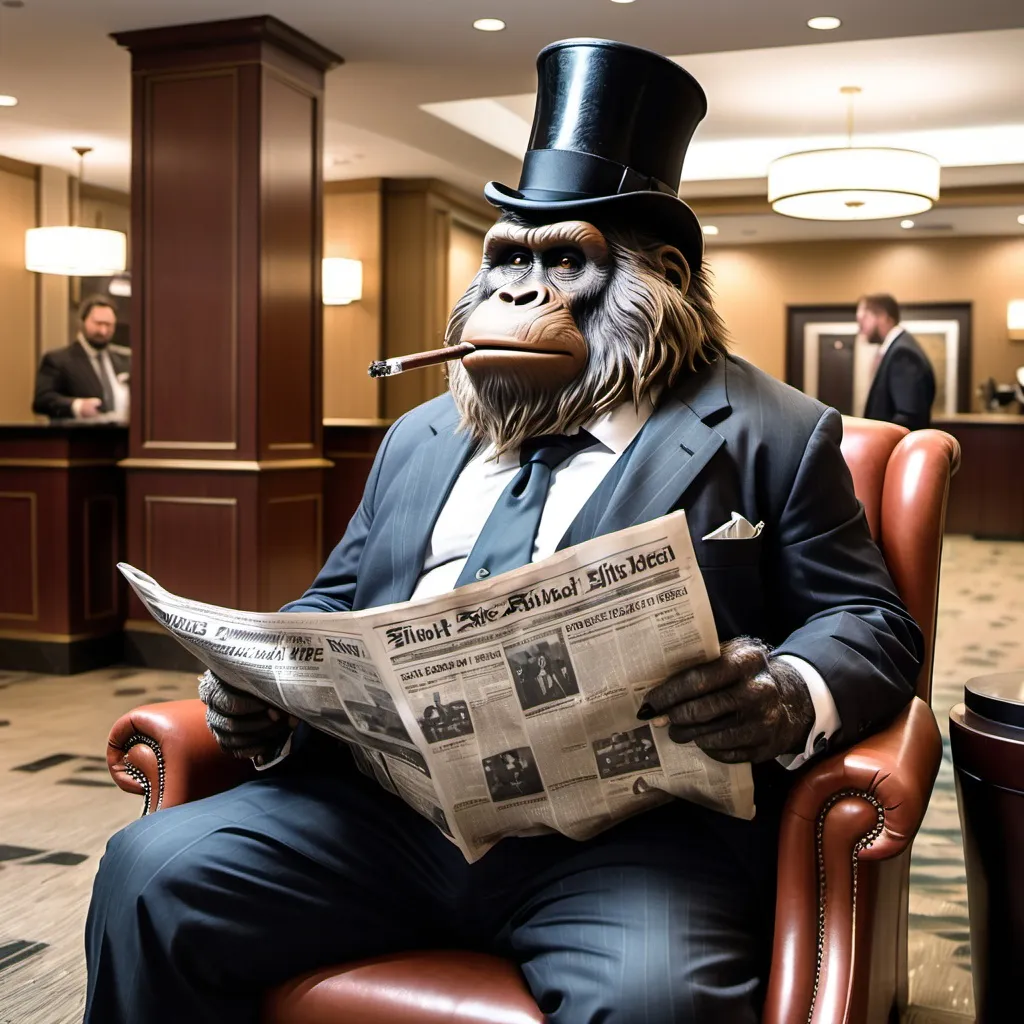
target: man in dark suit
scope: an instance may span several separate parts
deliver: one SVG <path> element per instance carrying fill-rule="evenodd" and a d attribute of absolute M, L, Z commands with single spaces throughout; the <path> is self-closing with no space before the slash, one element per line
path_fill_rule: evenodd
<path fill-rule="evenodd" d="M 912 430 L 928 427 L 936 389 L 934 374 L 930 361 L 917 340 L 903 328 L 900 322 L 900 308 L 893 296 L 886 294 L 864 295 L 859 301 L 856 314 L 859 330 L 870 343 L 878 346 L 873 376 L 865 406 L 864 417 L 888 421 L 905 426 Z"/>
<path fill-rule="evenodd" d="M 80 329 L 74 342 L 65 348 L 45 353 L 38 370 L 33 412 L 55 419 L 76 419 L 100 422 L 128 422 L 130 350 L 112 343 L 117 321 L 116 309 L 110 301 L 100 296 L 93 296 L 84 300 L 79 309 Z"/>
<path fill-rule="evenodd" d="M 676 675 L 648 692 L 637 717 L 724 762 L 754 762 L 758 812 L 749 822 L 678 800 L 629 819 L 583 843 L 555 834 L 508 837 L 471 866 L 429 819 L 350 770 L 336 743 L 302 725 L 293 733 L 278 713 L 207 674 L 199 690 L 220 745 L 269 769 L 228 793 L 146 817 L 113 837 L 99 869 L 87 930 L 87 1023 L 257 1021 L 262 990 L 315 967 L 414 948 L 475 948 L 515 959 L 549 1024 L 755 1024 L 767 977 L 780 803 L 800 762 L 852 743 L 892 718 L 910 699 L 921 656 L 921 634 L 898 598 L 870 534 L 840 449 L 840 415 L 728 353 L 703 268 L 701 227 L 674 192 L 687 142 L 706 107 L 701 89 L 677 64 L 643 50 L 601 41 L 572 41 L 543 50 L 536 128 L 517 192 L 492 183 L 485 194 L 506 212 L 487 238 L 482 272 L 453 313 L 451 333 L 480 347 L 451 371 L 451 392 L 408 412 L 388 431 L 348 529 L 310 589 L 286 610 L 333 611 L 372 607 L 435 593 L 547 556 L 552 551 L 684 508 L 723 647 L 720 659 Z M 514 316 L 539 325 L 543 348 L 504 329 Z M 764 527 L 720 540 L 735 513 Z M 546 145 L 555 138 L 575 140 L 572 153 Z"/>

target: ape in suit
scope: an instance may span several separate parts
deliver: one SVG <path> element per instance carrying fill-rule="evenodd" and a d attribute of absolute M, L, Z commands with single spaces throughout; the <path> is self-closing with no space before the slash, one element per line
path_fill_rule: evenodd
<path fill-rule="evenodd" d="M 503 214 L 486 239 L 481 270 L 450 318 L 449 341 L 470 340 L 477 349 L 450 370 L 450 392 L 413 410 L 394 423 L 378 452 L 357 512 L 311 588 L 286 610 L 333 611 L 377 606 L 450 587 L 490 552 L 478 550 L 488 537 L 513 534 L 532 515 L 520 564 L 569 545 L 685 508 L 722 644 L 721 658 L 673 676 L 649 691 L 637 716 L 725 762 L 754 761 L 759 814 L 747 822 L 676 800 L 578 843 L 556 834 L 506 838 L 472 866 L 427 818 L 347 769 L 335 743 L 301 725 L 283 762 L 233 791 L 145 818 L 112 838 L 97 878 L 87 931 L 88 1023 L 257 1021 L 262 990 L 317 966 L 415 947 L 477 948 L 514 958 L 550 1024 L 756 1022 L 769 958 L 779 807 L 794 763 L 852 742 L 888 721 L 910 699 L 921 654 L 921 634 L 899 600 L 871 537 L 842 455 L 840 415 L 729 354 L 703 263 L 700 224 L 675 193 L 685 148 L 706 107 L 701 87 L 678 65 L 646 50 L 597 40 L 571 40 L 542 51 L 537 116 L 519 190 L 492 183 L 485 193 Z M 276 756 L 291 729 L 264 706 L 208 675 L 201 688 L 211 728 L 227 750 L 261 759 Z M 703 541 L 736 510 L 765 528 L 750 540 Z M 548 488 L 536 501 L 514 504 L 539 480 Z"/>

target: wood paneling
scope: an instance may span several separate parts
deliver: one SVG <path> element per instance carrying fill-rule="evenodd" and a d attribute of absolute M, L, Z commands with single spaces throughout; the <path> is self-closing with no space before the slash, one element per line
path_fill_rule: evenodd
<path fill-rule="evenodd" d="M 0 426 L 0 635 L 10 638 L 70 645 L 117 632 L 123 619 L 123 593 L 115 566 L 123 557 L 123 476 L 116 464 L 127 448 L 124 428 L 98 427 L 87 430 L 55 426 Z M 79 658 L 57 659 L 62 664 L 83 664 Z M 86 668 L 102 664 L 90 655 Z"/>
<path fill-rule="evenodd" d="M 117 563 L 121 555 L 120 499 L 116 494 L 94 494 L 86 497 L 83 503 L 82 540 L 84 556 L 83 603 L 83 617 L 87 620 L 95 620 L 117 615 L 120 583 Z"/>
<path fill-rule="evenodd" d="M 148 450 L 237 449 L 238 329 L 237 319 L 239 164 L 239 75 L 236 69 L 217 71 L 154 76 L 145 80 L 142 149 L 143 185 L 142 260 L 143 276 L 136 286 L 143 305 L 141 346 L 143 447 Z"/>
<path fill-rule="evenodd" d="M 358 425 L 334 426 L 325 424 L 324 438 L 325 454 L 334 466 L 325 473 L 324 491 L 323 552 L 328 553 L 334 548 L 343 535 L 350 519 L 358 506 L 377 451 L 387 431 L 387 425 L 362 426 Z"/>
<path fill-rule="evenodd" d="M 264 69 L 262 92 L 261 169 L 261 267 L 259 360 L 260 454 L 269 458 L 283 451 L 309 451 L 318 446 L 321 403 L 319 356 L 321 344 L 319 203 L 314 201 L 320 175 L 319 121 L 316 95 Z"/>
<path fill-rule="evenodd" d="M 363 273 L 363 296 L 347 306 L 323 306 L 323 414 L 325 418 L 374 418 L 379 417 L 383 394 L 380 384 L 365 372 L 372 361 L 382 357 L 382 199 L 380 179 L 372 179 L 367 182 L 327 182 L 324 203 L 324 256 L 361 260 Z"/>
<path fill-rule="evenodd" d="M 0 422 L 32 422 L 31 407 L 37 363 L 36 344 L 36 275 L 24 269 L 24 232 L 36 225 L 37 184 L 36 179 L 0 166 Z"/>
<path fill-rule="evenodd" d="M 946 526 L 947 532 L 971 534 L 983 538 L 1024 540 L 1024 477 L 1019 470 L 1024 464 L 1024 417 L 979 416 L 939 418 L 932 425 L 954 435 L 961 444 L 961 465 L 951 484 Z"/>
<path fill-rule="evenodd" d="M 37 622 L 39 606 L 38 528 L 37 497 L 35 491 L 14 491 L 0 490 L 0 535 L 3 539 L 5 568 L 0 574 L 0 623 L 12 620 Z"/>
<path fill-rule="evenodd" d="M 275 609 L 298 597 L 309 587 L 322 565 L 323 499 L 318 490 L 312 493 L 270 496 L 266 498 L 261 527 L 263 558 L 261 564 L 263 573 L 261 602 L 267 609 Z"/>
<path fill-rule="evenodd" d="M 204 583 L 202 600 L 235 608 L 240 604 L 239 579 L 239 520 L 237 499 L 221 497 L 150 495 L 144 496 L 144 545 L 146 570 L 171 592 L 194 598 L 196 581 L 201 579 Z"/>

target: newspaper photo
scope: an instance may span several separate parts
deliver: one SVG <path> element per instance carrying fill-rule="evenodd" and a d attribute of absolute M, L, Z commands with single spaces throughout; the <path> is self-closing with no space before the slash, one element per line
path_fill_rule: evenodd
<path fill-rule="evenodd" d="M 118 566 L 154 618 L 221 679 L 349 744 L 358 767 L 437 825 L 472 863 L 503 837 L 556 831 L 582 841 L 628 817 L 678 797 L 748 819 L 754 814 L 751 766 L 721 764 L 694 745 L 671 742 L 667 729 L 640 722 L 635 715 L 647 691 L 681 669 L 718 657 L 718 637 L 683 511 L 565 549 L 544 560 L 441 595 L 355 612 L 266 614 L 227 609 L 174 596 L 141 571 L 124 564 Z"/>

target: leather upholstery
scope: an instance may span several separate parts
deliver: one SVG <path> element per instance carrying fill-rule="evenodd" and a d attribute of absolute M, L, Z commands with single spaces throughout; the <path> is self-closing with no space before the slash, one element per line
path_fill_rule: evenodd
<path fill-rule="evenodd" d="M 809 766 L 789 794 L 782 818 L 773 962 L 764 1015 L 764 1024 L 881 1024 L 905 997 L 907 896 L 910 842 L 919 829 L 941 757 L 941 741 L 929 704 L 942 534 L 950 477 L 959 464 L 959 446 L 953 437 L 932 429 L 912 433 L 888 423 L 846 419 L 843 449 L 872 531 L 881 546 L 898 590 L 924 632 L 926 657 L 918 682 L 918 697 L 886 729 L 851 748 Z M 297 979 L 271 994 L 266 1007 L 266 1024 L 529 1024 L 544 1021 L 513 965 L 478 954 L 459 952 L 412 953 L 324 969 Z M 138 708 L 115 723 L 108 746 L 108 762 L 116 783 L 131 793 L 150 793 L 144 813 L 213 793 L 250 777 L 252 767 L 222 754 L 207 729 L 200 701 L 181 701 Z"/>
<path fill-rule="evenodd" d="M 544 1016 L 538 1009 L 518 970 L 509 962 L 484 954 L 449 951 L 441 951 L 388 956 L 313 972 L 284 985 L 271 995 L 265 1010 L 265 1024 L 405 1024 L 543 1024 Z"/>

